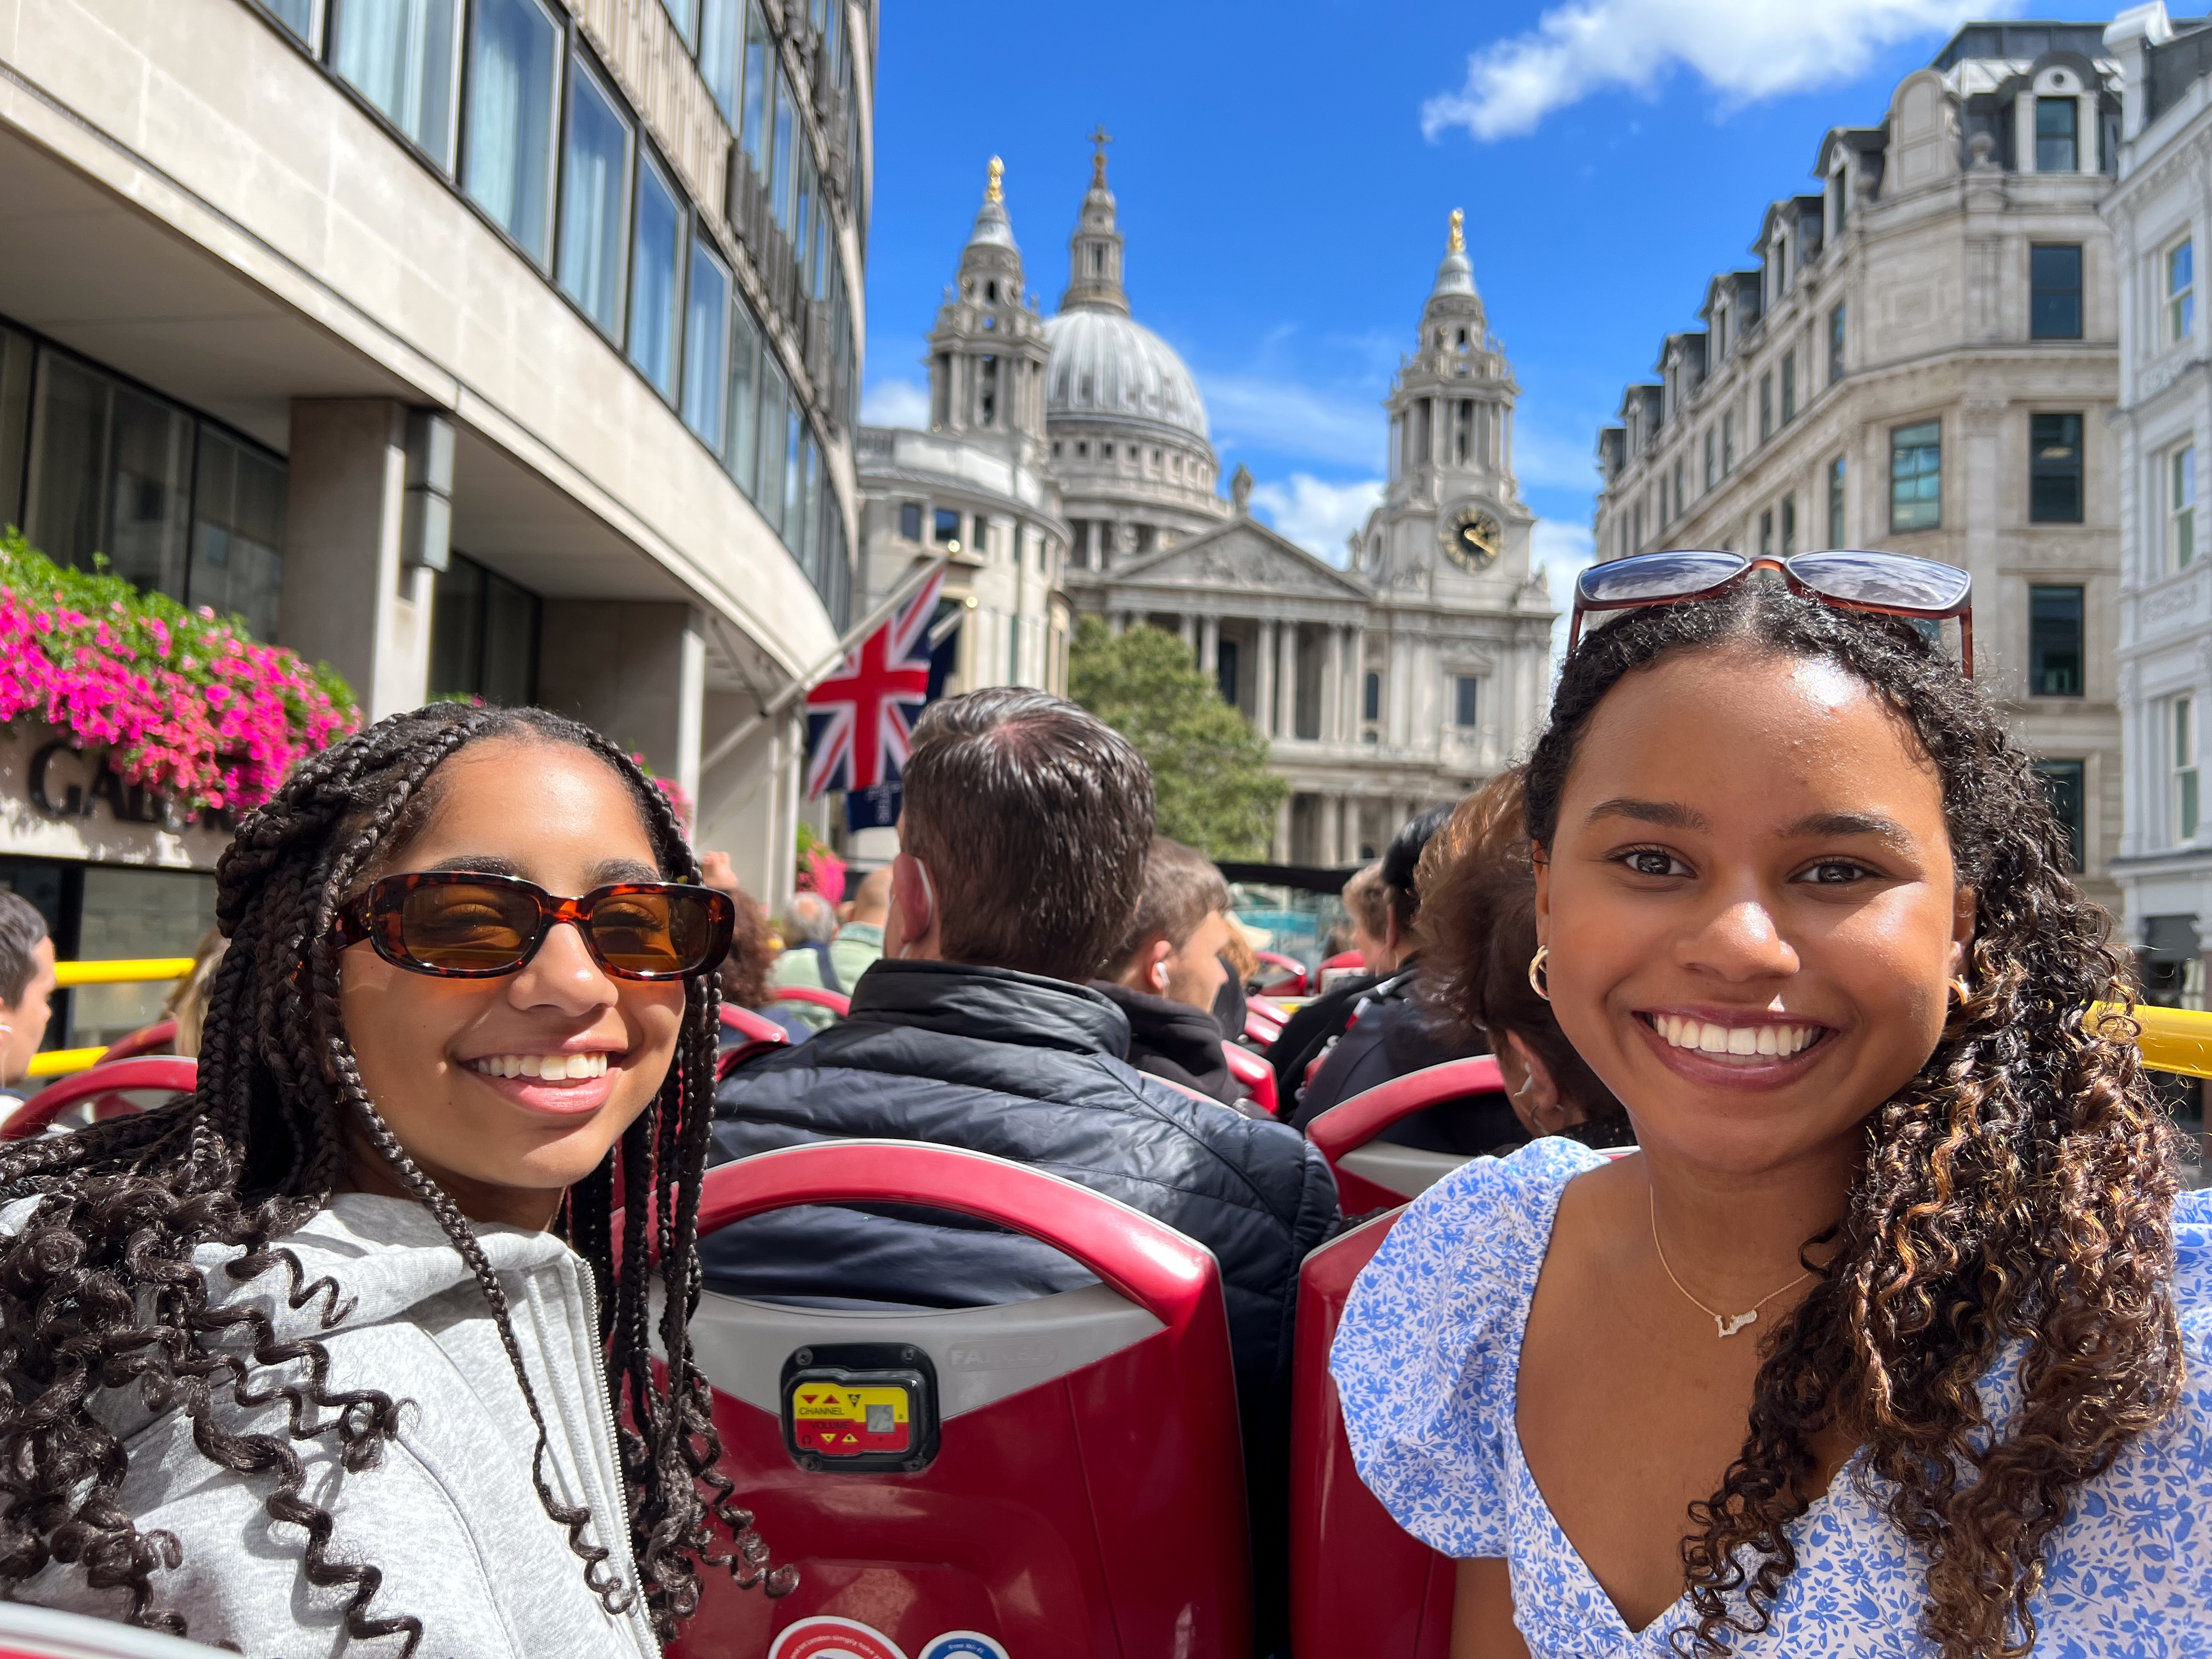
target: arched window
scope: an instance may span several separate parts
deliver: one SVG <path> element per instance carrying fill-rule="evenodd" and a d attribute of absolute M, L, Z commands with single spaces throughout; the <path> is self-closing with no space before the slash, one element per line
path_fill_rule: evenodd
<path fill-rule="evenodd" d="M 1381 712 L 1381 677 L 1378 672 L 1370 671 L 1365 673 L 1364 680 L 1362 720 L 1368 721 L 1379 721 Z"/>

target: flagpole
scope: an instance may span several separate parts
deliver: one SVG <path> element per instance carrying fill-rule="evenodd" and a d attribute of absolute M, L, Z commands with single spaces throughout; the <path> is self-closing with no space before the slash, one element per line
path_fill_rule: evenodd
<path fill-rule="evenodd" d="M 949 566 L 949 559 L 940 556 L 917 567 L 860 622 L 850 628 L 828 655 L 763 702 L 760 711 L 725 734 L 700 760 L 699 771 L 702 776 L 742 745 L 751 735 L 822 680 L 937 572 Z"/>

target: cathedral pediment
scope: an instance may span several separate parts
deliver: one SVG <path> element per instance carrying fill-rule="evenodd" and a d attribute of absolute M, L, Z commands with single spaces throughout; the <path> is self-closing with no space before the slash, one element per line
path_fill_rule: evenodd
<path fill-rule="evenodd" d="M 1364 601 L 1372 597 L 1370 590 L 1356 577 L 1334 568 L 1255 520 L 1243 518 L 1115 569 L 1108 579 L 1109 585 L 1132 585 L 1243 594 L 1270 593 L 1278 595 Z"/>

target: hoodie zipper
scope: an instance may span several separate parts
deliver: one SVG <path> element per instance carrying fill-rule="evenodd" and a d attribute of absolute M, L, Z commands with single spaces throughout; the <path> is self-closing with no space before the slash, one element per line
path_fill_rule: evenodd
<path fill-rule="evenodd" d="M 631 1607 L 624 1616 L 635 1638 L 638 1622 L 646 1617 L 642 1606 L 642 1590 L 636 1564 L 629 1545 L 634 1529 L 629 1491 L 622 1471 L 618 1425 L 615 1418 L 611 1389 L 606 1374 L 604 1345 L 599 1334 L 601 1322 L 595 1279 L 587 1264 L 579 1261 L 574 1266 L 587 1312 L 586 1345 L 591 1352 L 592 1374 L 598 1387 L 602 1431 L 607 1437 L 621 1526 L 617 1538 L 609 1540 L 610 1544 L 621 1543 L 621 1555 L 628 1559 Z M 658 1654 L 658 1642 L 651 1642 L 643 1648 L 647 1654 Z"/>

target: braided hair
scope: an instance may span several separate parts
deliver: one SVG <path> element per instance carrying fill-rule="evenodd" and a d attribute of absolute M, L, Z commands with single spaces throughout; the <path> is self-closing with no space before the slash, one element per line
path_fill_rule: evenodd
<path fill-rule="evenodd" d="M 2069 878 L 2070 851 L 2047 793 L 1990 702 L 1912 623 L 1831 607 L 1758 582 L 1705 601 L 1637 611 L 1589 635 L 1565 665 L 1547 728 L 1526 767 L 1526 824 L 1537 847 L 1551 847 L 1577 740 L 1600 702 L 1634 674 L 1678 652 L 1729 648 L 1835 664 L 1887 704 L 1938 775 L 1957 879 L 1976 893 L 1967 989 L 1917 1073 L 1865 1120 L 1866 1149 L 1812 1291 L 1765 1340 L 1744 1443 L 1712 1496 L 1691 1506 L 1683 1554 L 1693 1626 L 1669 1632 L 1678 1652 L 1729 1653 L 1735 1635 L 1763 1633 L 1797 1554 L 1784 1528 L 1808 1508 L 1817 1437 L 1839 1425 L 1860 1443 L 1869 1492 L 1928 1565 L 1922 1631 L 1942 1659 L 2023 1655 L 2033 1650 L 2046 1547 L 2088 1483 L 2174 1407 L 2184 1380 L 2173 1278 L 2172 1129 L 2124 1021 L 2090 1026 L 2088 1004 L 2133 1000 L 2127 972 L 2106 944 L 2109 919 Z M 2017 1353 L 2019 1401 L 2009 1413 L 1984 1390 L 1991 1367 Z"/>
<path fill-rule="evenodd" d="M 128 1461 L 121 1442 L 91 1409 L 97 1389 L 131 1388 L 155 1411 L 183 1411 L 200 1452 L 223 1469 L 276 1478 L 264 1511 L 304 1532 L 304 1573 L 312 1585 L 343 1591 L 349 1638 L 401 1636 L 412 1656 L 422 1626 L 406 1612 L 372 1613 L 381 1570 L 331 1554 L 331 1516 L 305 1496 L 307 1470 L 290 1442 L 334 1440 L 345 1469 L 372 1468 L 398 1429 L 398 1402 L 377 1389 L 332 1389 L 325 1347 L 312 1337 L 281 1340 L 257 1309 L 212 1306 L 192 1252 L 204 1244 L 236 1249 L 225 1271 L 236 1282 L 280 1269 L 294 1310 L 316 1306 L 324 1331 L 346 1317 L 339 1284 L 312 1281 L 282 1243 L 347 1186 L 350 1141 L 364 1140 L 433 1216 L 470 1267 L 492 1315 L 537 1432 L 532 1476 L 545 1512 L 566 1529 L 587 1583 L 611 1613 L 640 1597 L 663 1642 L 698 1607 L 702 1567 L 780 1595 L 797 1582 L 792 1568 L 776 1568 L 716 1462 L 721 1449 L 686 1329 L 703 1285 L 695 1241 L 714 1081 L 720 998 L 712 972 L 688 979 L 678 1049 L 667 1077 L 610 1156 L 567 1194 L 557 1224 L 589 1266 L 597 1286 L 637 1584 L 623 1583 L 588 1509 L 562 1503 L 548 1483 L 546 1423 L 523 1364 L 503 1290 L 461 1210 L 411 1158 L 366 1091 L 341 1019 L 339 948 L 330 930 L 342 902 L 398 856 L 438 800 L 437 768 L 470 743 L 497 737 L 570 745 L 598 756 L 628 785 L 667 879 L 697 879 L 692 853 L 665 798 L 614 744 L 585 727 L 547 713 L 438 704 L 392 717 L 306 761 L 241 826 L 218 866 L 217 923 L 230 942 L 209 995 L 197 1090 L 167 1107 L 0 1148 L 0 1200 L 38 1200 L 0 1260 L 0 1596 L 56 1562 L 81 1566 L 92 1588 L 122 1592 L 129 1623 L 184 1636 L 185 1620 L 161 1605 L 154 1574 L 183 1561 L 174 1534 L 141 1531 L 118 1500 Z M 226 1388 L 248 1407 L 283 1401 L 289 1435 L 234 1433 L 213 1409 Z M 611 1239 L 617 1167 L 627 1218 L 618 1264 Z"/>

